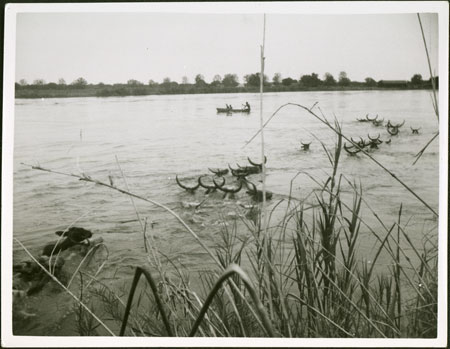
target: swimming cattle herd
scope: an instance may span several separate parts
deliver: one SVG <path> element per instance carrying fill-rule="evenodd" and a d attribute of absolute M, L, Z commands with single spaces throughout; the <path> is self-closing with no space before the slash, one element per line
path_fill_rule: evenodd
<path fill-rule="evenodd" d="M 254 162 L 248 157 L 248 161 L 250 165 L 240 166 L 238 163 L 236 168 L 233 168 L 229 163 L 227 168 L 208 169 L 213 175 L 205 174 L 200 175 L 194 183 L 187 184 L 182 182 L 176 174 L 176 183 L 183 189 L 193 194 L 197 189 L 202 188 L 206 189 L 205 194 L 209 194 L 215 192 L 224 192 L 223 198 L 232 197 L 244 188 L 246 188 L 246 192 L 254 201 L 261 202 L 263 199 L 263 195 L 261 190 L 257 189 L 256 185 L 247 178 L 248 176 L 261 173 L 263 166 L 262 162 L 259 164 Z M 266 199 L 270 200 L 272 197 L 272 193 L 266 190 Z M 231 176 L 225 177 L 225 176 L 231 173 Z M 267 162 L 266 156 L 264 164 Z M 233 184 L 227 184 L 231 182 L 232 180 Z"/>
<path fill-rule="evenodd" d="M 390 144 L 392 140 L 392 137 L 384 141 L 380 139 L 380 133 L 375 137 L 371 137 L 370 134 L 367 134 L 367 139 L 363 139 L 360 135 L 359 140 L 355 140 L 351 137 L 351 145 L 344 144 L 344 149 L 349 156 L 354 156 L 361 151 L 365 149 L 370 150 L 374 150 L 379 149 L 379 145 L 383 143 Z M 366 123 L 370 123 L 376 127 L 386 127 L 387 133 L 391 136 L 398 136 L 401 128 L 405 124 L 405 120 L 399 124 L 393 124 L 389 119 L 385 125 L 384 119 L 378 119 L 378 114 L 374 118 L 370 118 L 368 114 L 364 117 L 366 118 L 357 119 L 358 122 Z M 410 127 L 413 134 L 419 134 L 420 128 L 416 128 Z"/>
<path fill-rule="evenodd" d="M 233 168 L 229 163 L 227 168 L 207 169 L 213 174 L 203 174 L 198 176 L 196 180 L 191 179 L 189 184 L 184 181 L 182 182 L 176 174 L 175 179 L 178 186 L 190 193 L 194 193 L 200 188 L 206 189 L 205 194 L 209 194 L 215 192 L 224 192 L 223 198 L 232 197 L 244 188 L 253 200 L 259 202 L 263 200 L 262 190 L 257 189 L 256 185 L 246 177 L 261 173 L 263 165 L 256 163 L 247 156 L 247 159 L 250 165 L 243 166 L 236 164 L 237 168 Z M 366 139 L 360 136 L 356 139 L 351 138 L 351 144 L 344 143 L 343 148 L 349 156 L 355 156 L 362 151 L 376 151 L 382 143 L 389 144 L 392 142 L 392 138 L 382 140 L 379 132 L 375 137 L 368 134 Z M 387 133 L 391 136 L 398 136 L 401 129 L 405 122 L 394 124 L 389 120 L 384 124 L 384 119 L 378 119 L 378 115 L 371 119 L 368 113 L 365 118 L 355 119 L 359 122 L 364 123 L 370 123 L 376 127 L 386 127 Z M 300 149 L 304 152 L 310 151 L 310 146 L 312 142 L 306 143 L 300 141 Z M 274 194 L 270 191 L 266 191 L 266 199 L 270 200 Z M 420 128 L 416 128 L 410 127 L 413 134 L 418 135 Z M 268 159 L 265 157 L 264 165 Z"/>

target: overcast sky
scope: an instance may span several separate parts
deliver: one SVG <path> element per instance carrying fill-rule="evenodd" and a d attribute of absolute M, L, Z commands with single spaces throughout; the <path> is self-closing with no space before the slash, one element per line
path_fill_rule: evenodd
<path fill-rule="evenodd" d="M 150 78 L 160 83 L 166 77 L 179 82 L 186 75 L 191 83 L 196 74 L 202 74 L 209 83 L 216 74 L 236 73 L 242 83 L 244 74 L 257 72 L 260 68 L 259 58 L 262 36 L 263 14 L 171 14 L 141 13 L 19 13 L 17 17 L 16 38 L 16 80 L 25 79 L 30 83 L 39 77 L 50 83 L 63 77 L 68 84 L 80 76 L 92 83 L 116 83 L 134 79 L 147 83 Z M 271 79 L 277 71 L 284 77 L 297 79 L 302 75 L 316 72 L 321 79 L 326 72 L 330 72 L 337 78 L 340 71 L 346 71 L 350 80 L 363 81 L 367 76 L 376 79 L 401 79 L 408 80 L 417 72 L 428 80 L 429 74 L 417 14 L 327 15 L 286 15 L 268 13 L 266 19 L 266 73 Z M 423 13 L 421 17 L 433 64 L 437 71 L 438 28 L 437 15 Z"/>

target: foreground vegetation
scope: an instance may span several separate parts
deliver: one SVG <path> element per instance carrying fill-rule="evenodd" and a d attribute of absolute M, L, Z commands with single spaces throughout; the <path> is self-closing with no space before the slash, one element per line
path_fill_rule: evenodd
<path fill-rule="evenodd" d="M 423 237 L 423 246 L 414 246 L 406 224 L 402 224 L 402 206 L 396 209 L 398 213 L 391 221 L 381 220 L 364 199 L 363 188 L 346 178 L 339 169 L 344 135 L 337 124 L 333 127 L 337 134 L 335 148 L 331 150 L 323 147 L 329 158 L 330 173 L 324 183 L 312 178 L 317 186 L 303 201 L 287 198 L 283 217 L 276 221 L 272 217 L 280 202 L 267 215 L 258 204 L 238 217 L 232 227 L 223 226 L 217 246 L 209 248 L 178 215 L 165 206 L 87 176 L 70 176 L 106 187 L 159 206 L 171 212 L 209 255 L 216 266 L 195 276 L 176 261 L 169 260 L 156 246 L 143 229 L 144 243 L 148 255 L 147 262 L 137 269 L 134 281 L 125 283 L 120 291 L 111 289 L 99 281 L 101 274 L 95 276 L 79 271 L 80 280 L 90 280 L 89 285 L 78 290 L 77 327 L 80 335 L 192 336 L 273 337 L 327 337 L 434 338 L 437 334 L 437 247 L 435 230 Z M 357 251 L 363 231 L 368 232 L 378 241 L 371 255 L 363 256 Z M 368 217 L 362 215 L 362 207 L 379 221 L 379 228 L 371 228 L 366 222 Z M 346 193 L 350 188 L 353 198 L 348 202 L 342 195 L 344 185 Z M 89 303 L 81 305 L 81 299 L 89 299 Z M 146 280 L 139 282 L 139 276 L 144 276 Z"/>

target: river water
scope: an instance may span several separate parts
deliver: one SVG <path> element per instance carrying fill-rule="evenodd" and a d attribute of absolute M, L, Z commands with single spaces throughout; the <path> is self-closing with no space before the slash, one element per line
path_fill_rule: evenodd
<path fill-rule="evenodd" d="M 34 170 L 23 164 L 36 165 L 64 173 L 84 174 L 109 184 L 109 176 L 117 187 L 126 188 L 125 177 L 130 191 L 168 206 L 180 215 L 208 246 L 216 246 L 223 221 L 230 222 L 236 217 L 236 212 L 249 203 L 249 196 L 242 190 L 233 200 L 212 193 L 197 211 L 191 207 L 207 198 L 202 188 L 192 195 L 176 185 L 175 175 L 190 184 L 200 175 L 208 173 L 208 169 L 248 164 L 247 156 L 260 163 L 260 137 L 245 147 L 245 143 L 259 128 L 259 94 L 212 94 L 196 95 L 15 100 L 14 174 L 14 235 L 37 256 L 44 244 L 55 240 L 54 232 L 73 224 L 93 231 L 94 235 L 103 237 L 110 253 L 105 272 L 144 264 L 146 260 L 141 229 L 130 198 L 113 190 L 62 175 Z M 439 141 L 435 140 L 417 164 L 413 166 L 414 156 L 429 140 L 439 127 L 432 108 L 429 91 L 346 91 L 342 92 L 315 92 L 269 93 L 264 95 L 264 119 L 268 118 L 284 103 L 297 103 L 310 107 L 318 102 L 313 110 L 332 121 L 334 117 L 341 122 L 344 135 L 355 137 L 379 136 L 383 140 L 393 139 L 390 144 L 383 144 L 371 154 L 400 178 L 434 209 L 438 211 L 439 177 Z M 319 140 L 332 150 L 336 138 L 333 132 L 306 112 L 295 106 L 285 106 L 270 122 L 264 132 L 267 160 L 267 188 L 274 193 L 269 208 L 289 194 L 291 179 L 299 172 L 303 172 L 293 181 L 292 196 L 302 199 L 317 186 L 312 179 L 323 180 L 331 173 L 331 167 Z M 397 220 L 399 208 L 402 203 L 402 219 L 412 239 L 419 242 L 430 232 L 437 234 L 437 222 L 430 211 L 389 175 L 363 155 L 352 157 L 342 153 L 339 171 L 348 179 L 362 185 L 365 200 L 389 226 Z M 151 204 L 135 199 L 135 204 L 141 217 L 148 220 L 148 232 L 162 252 L 192 270 L 203 270 L 212 262 L 208 255 L 172 215 Z M 406 121 L 398 136 L 390 137 L 385 128 L 355 121 L 368 115 L 396 123 Z M 230 104 L 238 108 L 247 101 L 253 106 L 250 114 L 217 114 L 215 108 Z M 367 228 L 363 227 L 360 249 L 370 252 L 375 241 Z M 383 231 L 368 208 L 363 206 L 362 213 L 375 230 Z M 25 259 L 25 253 L 14 243 L 14 260 Z M 343 194 L 351 203 L 352 195 L 343 179 Z M 311 143 L 310 151 L 301 151 L 300 142 Z M 412 134 L 410 127 L 421 129 L 418 135 Z"/>

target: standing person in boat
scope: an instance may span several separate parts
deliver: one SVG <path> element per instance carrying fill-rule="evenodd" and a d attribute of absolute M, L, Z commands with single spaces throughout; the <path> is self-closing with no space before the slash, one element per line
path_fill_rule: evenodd
<path fill-rule="evenodd" d="M 245 106 L 246 110 L 247 108 L 249 112 L 251 110 L 250 103 L 249 105 L 248 101 L 246 101 Z"/>

